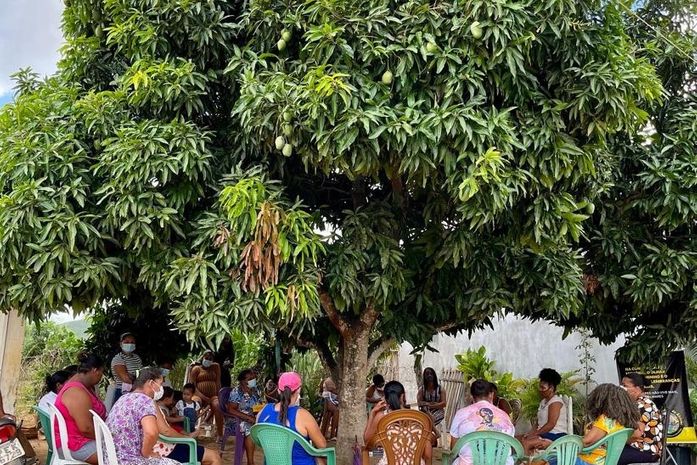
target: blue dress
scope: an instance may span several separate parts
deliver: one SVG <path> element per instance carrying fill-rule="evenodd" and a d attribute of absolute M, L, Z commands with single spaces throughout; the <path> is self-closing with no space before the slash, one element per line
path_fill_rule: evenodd
<path fill-rule="evenodd" d="M 293 446 L 292 457 L 292 465 L 315 465 L 315 458 L 307 453 L 302 447 L 301 445 L 296 442 Z M 275 409 L 275 404 L 266 404 L 260 413 L 258 423 L 270 423 L 280 425 L 279 418 L 279 413 Z M 299 406 L 291 406 L 288 408 L 287 417 L 291 430 L 301 435 L 297 430 L 295 424 Z M 303 435 L 303 437 L 309 441 L 309 437 Z"/>

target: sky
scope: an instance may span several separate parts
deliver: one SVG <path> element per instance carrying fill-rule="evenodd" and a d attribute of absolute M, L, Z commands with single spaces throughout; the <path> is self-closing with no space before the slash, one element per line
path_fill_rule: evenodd
<path fill-rule="evenodd" d="M 0 106 L 11 100 L 13 84 L 10 75 L 20 69 L 29 66 L 42 76 L 51 74 L 56 70 L 56 66 L 59 56 L 58 50 L 63 42 L 60 27 L 61 14 L 63 7 L 63 0 L 1 0 L 2 6 L 0 16 Z"/>

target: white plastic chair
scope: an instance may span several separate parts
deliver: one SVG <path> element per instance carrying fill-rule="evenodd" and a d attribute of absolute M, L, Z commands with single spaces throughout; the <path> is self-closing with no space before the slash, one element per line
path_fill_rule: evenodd
<path fill-rule="evenodd" d="M 50 404 L 50 414 L 52 435 L 52 445 L 54 453 L 52 460 L 52 465 L 88 465 L 87 463 L 73 458 L 71 452 L 68 447 L 68 436 L 66 423 L 64 417 L 54 404 Z M 57 438 L 59 434 L 62 447 L 57 447 Z M 56 423 L 58 427 L 58 431 L 56 431 Z"/>
<path fill-rule="evenodd" d="M 564 395 L 562 398 L 566 409 L 567 417 L 566 416 L 567 424 L 567 429 L 569 435 L 574 433 L 573 405 L 573 401 L 571 396 Z"/>
<path fill-rule="evenodd" d="M 112 435 L 106 424 L 98 414 L 92 410 L 90 410 L 93 418 L 98 460 L 99 465 L 118 465 L 118 461 Z"/>

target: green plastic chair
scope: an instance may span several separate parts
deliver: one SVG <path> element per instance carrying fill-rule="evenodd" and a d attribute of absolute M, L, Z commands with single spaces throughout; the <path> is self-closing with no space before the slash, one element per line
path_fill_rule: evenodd
<path fill-rule="evenodd" d="M 626 444 L 633 432 L 633 430 L 625 427 L 624 429 L 617 431 L 606 436 L 594 444 L 585 448 L 580 452 L 583 454 L 587 454 L 595 449 L 604 445 L 606 446 L 606 450 L 605 465 L 617 465 L 621 454 Z"/>
<path fill-rule="evenodd" d="M 513 437 L 503 433 L 495 431 L 476 431 L 460 437 L 448 455 L 444 453 L 442 460 L 443 465 L 451 465 L 457 458 L 462 447 L 468 445 L 471 450 L 473 465 L 505 465 L 513 450 L 514 459 L 524 457 L 524 449 L 521 443 Z"/>
<path fill-rule="evenodd" d="M 184 419 L 183 424 L 183 428 L 184 432 L 188 433 L 192 433 L 193 432 L 191 428 L 191 422 L 189 418 L 185 416 Z"/>
<path fill-rule="evenodd" d="M 170 437 L 159 435 L 159 440 L 164 443 L 175 444 L 183 444 L 189 446 L 189 460 L 185 464 L 192 465 L 199 465 L 200 463 L 197 459 L 197 443 L 194 438 Z"/>
<path fill-rule="evenodd" d="M 266 423 L 252 425 L 251 436 L 254 442 L 263 449 L 265 460 L 267 464 L 280 465 L 292 465 L 292 451 L 293 447 L 296 442 L 309 454 L 314 457 L 326 457 L 327 461 L 327 465 L 336 465 L 336 456 L 334 448 L 328 448 L 318 449 L 314 447 L 303 437 L 289 428 L 284 426 Z"/>
<path fill-rule="evenodd" d="M 43 433 L 45 437 L 47 444 L 47 452 L 46 465 L 52 465 L 53 452 L 52 445 L 52 432 L 50 418 L 50 414 L 37 406 L 32 407 L 38 414 Z"/>
<path fill-rule="evenodd" d="M 537 459 L 542 459 L 548 462 L 552 458 L 556 459 L 556 465 L 575 465 L 579 453 L 583 448 L 583 440 L 581 436 L 575 435 L 566 435 L 552 442 L 543 453 L 535 457 Z"/>

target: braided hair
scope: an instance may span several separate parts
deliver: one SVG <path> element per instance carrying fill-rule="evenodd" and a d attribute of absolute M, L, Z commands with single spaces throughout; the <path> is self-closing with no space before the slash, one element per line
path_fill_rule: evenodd
<path fill-rule="evenodd" d="M 587 403 L 588 407 L 588 412 L 593 419 L 603 415 L 616 421 L 628 428 L 635 428 L 637 423 L 640 419 L 639 411 L 636 405 L 625 390 L 613 384 L 606 383 L 598 385 L 589 395 Z"/>

